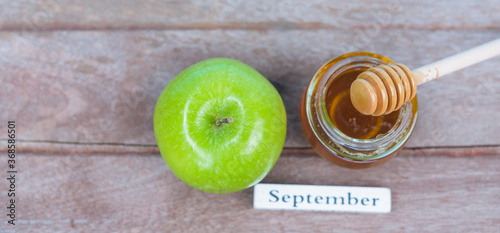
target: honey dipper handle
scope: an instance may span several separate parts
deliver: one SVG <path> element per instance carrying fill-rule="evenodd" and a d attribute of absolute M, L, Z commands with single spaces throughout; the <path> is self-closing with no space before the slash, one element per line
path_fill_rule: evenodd
<path fill-rule="evenodd" d="M 488 59 L 498 55 L 500 55 L 500 38 L 457 54 L 451 56 L 437 61 L 433 63 L 423 66 L 412 71 L 417 85 L 426 82 L 453 72 L 477 63 Z"/>

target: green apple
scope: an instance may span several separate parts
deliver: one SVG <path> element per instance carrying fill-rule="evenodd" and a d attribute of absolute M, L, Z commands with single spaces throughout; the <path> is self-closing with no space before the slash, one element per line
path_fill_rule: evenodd
<path fill-rule="evenodd" d="M 253 68 L 239 61 L 227 58 L 213 58 L 194 64 L 176 76 L 165 88 L 157 101 L 154 114 L 154 129 L 157 143 L 163 158 L 173 173 L 180 179 L 192 187 L 208 192 L 217 193 L 226 193 L 239 191 L 251 187 L 263 179 L 273 167 L 283 148 L 286 132 L 286 115 L 283 102 L 279 94 L 269 81 Z"/>

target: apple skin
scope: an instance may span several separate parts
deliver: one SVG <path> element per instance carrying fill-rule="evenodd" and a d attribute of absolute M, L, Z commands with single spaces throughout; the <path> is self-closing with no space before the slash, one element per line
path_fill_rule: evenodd
<path fill-rule="evenodd" d="M 286 133 L 286 114 L 283 102 L 278 92 L 269 81 L 253 68 L 239 61 L 227 58 L 213 58 L 196 63 L 180 73 L 168 84 L 161 94 L 156 104 L 154 115 L 154 129 L 157 143 L 163 158 L 173 173 L 186 184 L 197 189 L 213 193 L 228 193 L 243 190 L 260 182 L 270 171 L 280 155 L 284 145 Z M 232 116 L 233 122 L 216 126 L 215 121 Z"/>

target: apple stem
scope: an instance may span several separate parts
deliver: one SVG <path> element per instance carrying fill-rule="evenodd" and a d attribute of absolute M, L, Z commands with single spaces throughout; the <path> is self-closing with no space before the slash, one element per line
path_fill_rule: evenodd
<path fill-rule="evenodd" d="M 233 118 L 231 117 L 227 117 L 229 118 L 220 119 L 216 121 L 216 125 L 219 126 L 220 126 L 224 123 L 233 123 Z"/>

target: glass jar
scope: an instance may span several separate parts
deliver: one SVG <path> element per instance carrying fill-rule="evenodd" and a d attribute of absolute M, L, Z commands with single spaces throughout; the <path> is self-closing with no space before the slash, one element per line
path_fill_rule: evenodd
<path fill-rule="evenodd" d="M 418 114 L 417 96 L 401 107 L 396 121 L 390 130 L 371 139 L 362 139 L 350 137 L 337 128 L 330 118 L 328 114 L 325 101 L 326 91 L 332 82 L 341 75 L 352 70 L 363 71 L 382 64 L 394 63 L 388 58 L 374 53 L 366 52 L 352 52 L 340 56 L 329 61 L 319 69 L 313 77 L 304 93 L 301 104 L 301 118 L 302 126 L 309 142 L 317 153 L 324 158 L 344 167 L 353 168 L 366 168 L 379 165 L 387 161 L 393 157 L 401 150 L 413 131 L 415 126 Z"/>

